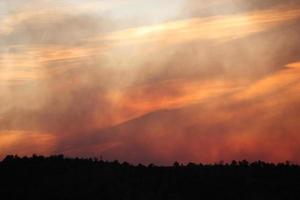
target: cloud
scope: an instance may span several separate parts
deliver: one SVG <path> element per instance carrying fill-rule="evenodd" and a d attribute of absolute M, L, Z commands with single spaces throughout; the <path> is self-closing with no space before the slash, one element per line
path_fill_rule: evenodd
<path fill-rule="evenodd" d="M 0 158 L 2 159 L 8 154 L 28 155 L 33 154 L 42 154 L 47 155 L 51 154 L 52 150 L 55 146 L 55 137 L 51 134 L 44 133 L 38 132 L 31 132 L 19 130 L 8 130 L 4 131 L 0 131 Z"/>
<path fill-rule="evenodd" d="M 15 15 L 8 17 L 6 28 L 4 24 L 5 31 L 2 35 L 2 39 L 1 46 L 5 45 L 44 44 L 52 44 L 74 45 L 80 43 L 80 41 L 93 35 L 101 33 L 105 26 L 100 17 L 97 18 L 89 15 L 70 15 L 56 11 L 57 12 L 48 12 L 38 12 L 34 14 L 32 12 L 19 14 L 16 17 Z"/>
<path fill-rule="evenodd" d="M 203 0 L 201 5 L 212 11 L 219 9 L 219 4 L 226 4 L 228 12 L 215 12 L 211 15 L 177 13 L 179 16 L 161 14 L 148 20 L 135 11 L 134 5 L 150 5 L 142 1 L 115 1 L 111 4 L 102 2 L 90 1 L 86 4 L 63 1 L 47 4 L 51 1 L 25 1 L 31 2 L 30 6 L 15 1 L 11 3 L 0 23 L 5 27 L 1 30 L 0 55 L 0 104 L 5 106 L 0 107 L 0 123 L 1 137 L 5 144 L 4 153 L 14 152 L 27 154 L 32 152 L 41 145 L 48 146 L 41 153 L 63 153 L 86 156 L 103 154 L 110 159 L 121 159 L 137 162 L 149 162 L 168 163 L 174 160 L 213 161 L 246 157 L 252 159 L 264 158 L 276 161 L 283 159 L 295 159 L 298 141 L 294 130 L 299 129 L 295 121 L 298 116 L 298 64 L 285 65 L 299 60 L 299 8 L 286 5 L 256 2 L 247 9 L 235 8 L 225 0 L 206 4 Z M 166 6 L 168 1 L 161 3 L 150 3 L 154 13 L 158 5 Z M 128 20 L 133 16 L 140 16 L 139 22 Z M 274 146 L 282 148 L 281 154 L 275 153 Z M 237 5 L 249 6 L 247 2 L 237 1 Z M 119 13 L 124 6 L 133 8 Z M 18 149 L 18 146 L 23 140 L 26 144 Z M 30 139 L 35 141 L 33 147 L 29 143 Z M 259 151 L 255 149 L 267 142 Z"/>
<path fill-rule="evenodd" d="M 271 10 L 246 13 L 238 15 L 217 16 L 205 18 L 195 18 L 170 22 L 157 25 L 138 27 L 119 31 L 99 36 L 97 40 L 104 41 L 108 41 L 116 45 L 128 45 L 144 43 L 162 43 L 165 45 L 177 43 L 185 43 L 190 41 L 209 40 L 213 42 L 224 41 L 241 38 L 270 29 L 271 28 L 279 25 L 287 21 L 299 19 L 300 15 L 300 9 L 288 10 L 276 10 Z"/>
<path fill-rule="evenodd" d="M 239 14 L 247 12 L 260 11 L 272 9 L 285 8 L 294 8 L 300 6 L 299 1 L 295 0 L 289 0 L 285 1 L 277 0 L 267 0 L 263 1 L 257 0 L 249 0 L 251 1 L 243 0 L 216 0 L 208 1 L 188 0 L 184 0 L 182 11 L 181 15 L 187 17 L 200 17 L 232 15 L 233 14 Z"/>
<path fill-rule="evenodd" d="M 164 110 L 151 113 L 102 131 L 95 132 L 93 139 L 77 141 L 82 145 L 82 149 L 67 150 L 70 155 L 92 155 L 94 151 L 106 158 L 126 160 L 133 162 L 156 162 L 162 164 L 169 164 L 176 160 L 184 162 L 217 162 L 221 160 L 229 161 L 233 159 L 246 159 L 254 160 L 259 159 L 276 162 L 287 160 L 298 162 L 300 140 L 296 130 L 300 128 L 297 121 L 300 114 L 300 108 L 297 103 L 300 97 L 297 92 L 300 88 L 300 82 L 296 77 L 299 73 L 299 63 L 294 63 L 292 68 L 282 70 L 247 86 L 230 95 L 219 97 L 210 96 L 199 104 L 186 106 L 178 109 Z M 112 144 L 108 148 L 101 149 L 102 144 Z M 253 90 L 257 93 L 244 96 Z M 206 90 L 202 88 L 197 92 L 202 93 Z M 75 146 L 79 144 L 73 141 Z"/>

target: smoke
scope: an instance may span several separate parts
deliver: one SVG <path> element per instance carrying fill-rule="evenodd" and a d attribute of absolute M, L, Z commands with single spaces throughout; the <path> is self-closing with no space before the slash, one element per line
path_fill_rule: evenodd
<path fill-rule="evenodd" d="M 295 105 L 299 97 L 294 94 L 298 91 L 297 78 L 290 84 L 291 76 L 299 71 L 294 69 L 285 74 L 283 70 L 287 64 L 299 61 L 299 21 L 300 13 L 297 1 L 289 1 L 285 4 L 280 1 L 232 1 L 222 0 L 209 2 L 187 0 L 175 1 L 171 7 L 170 1 L 148 3 L 144 1 L 112 1 L 112 3 L 91 1 L 74 3 L 67 1 L 29 1 L 5 1 L 5 6 L 0 8 L 2 28 L 0 46 L 0 106 L 0 138 L 6 145 L 1 154 L 17 152 L 23 154 L 34 153 L 39 145 L 36 141 L 31 147 L 28 140 L 45 141 L 40 144 L 46 147 L 40 153 L 63 153 L 86 156 L 103 154 L 110 159 L 121 159 L 136 162 L 149 162 L 168 163 L 174 160 L 189 161 L 213 161 L 239 158 L 279 160 L 296 158 L 296 149 L 297 139 L 293 130 L 298 128 L 294 120 L 299 114 L 299 108 Z M 171 9 L 167 14 L 157 12 L 158 8 Z M 138 9 L 144 7 L 150 7 L 145 16 Z M 275 149 L 276 144 L 284 149 L 280 155 Z M 264 141 L 269 139 L 268 144 L 257 151 Z M 277 90 L 280 82 L 285 83 L 281 90 Z M 281 95 L 286 95 L 286 101 L 281 101 Z M 23 141 L 24 145 L 18 149 L 18 145 Z M 295 144 L 287 147 L 293 140 Z"/>

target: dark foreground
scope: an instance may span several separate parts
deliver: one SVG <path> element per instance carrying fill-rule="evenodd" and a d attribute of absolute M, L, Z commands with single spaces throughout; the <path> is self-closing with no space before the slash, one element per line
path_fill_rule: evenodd
<path fill-rule="evenodd" d="M 149 199 L 153 200 L 200 199 L 223 199 L 234 200 L 251 199 L 255 200 L 266 199 L 274 200 L 279 199 L 287 200 L 290 199 L 300 199 L 300 167 L 286 163 L 277 165 L 268 163 L 260 162 L 249 163 L 245 161 L 228 164 L 217 164 L 213 165 L 191 164 L 184 166 L 179 165 L 176 163 L 171 167 L 158 167 L 151 165 L 146 167 L 142 165 L 136 166 L 129 165 L 128 163 L 108 162 L 101 161 L 94 159 L 68 159 L 61 156 L 44 157 L 36 156 L 29 158 L 21 158 L 13 156 L 7 156 L 0 164 L 0 199 L 28 199 L 33 200 L 37 199 L 41 200 L 48 199 L 54 200 L 67 199 L 102 199 L 145 200 Z"/>

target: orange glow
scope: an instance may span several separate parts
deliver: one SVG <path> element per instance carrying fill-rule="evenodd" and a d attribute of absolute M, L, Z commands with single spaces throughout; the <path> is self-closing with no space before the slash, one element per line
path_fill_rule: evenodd
<path fill-rule="evenodd" d="M 171 4 L 165 0 L 94 1 L 65 1 L 41 2 L 28 0 L 29 4 L 25 4 L 20 1 L 9 1 L 0 8 L 0 157 L 10 154 L 28 155 L 34 153 L 46 154 L 63 153 L 72 156 L 103 156 L 108 159 L 117 159 L 135 162 L 170 164 L 175 160 L 186 162 L 216 162 L 223 160 L 242 159 L 276 161 L 290 160 L 299 162 L 300 140 L 299 133 L 300 103 L 300 38 L 300 4 L 296 1 L 292 4 L 276 1 L 276 4 L 269 0 L 264 1 L 263 5 L 257 1 L 250 3 L 245 0 L 233 1 L 205 1 L 175 0 Z"/>
<path fill-rule="evenodd" d="M 215 42 L 221 42 L 239 38 L 248 36 L 248 35 L 263 31 L 278 25 L 287 21 L 294 20 L 300 18 L 300 9 L 288 10 L 280 10 L 276 9 L 260 12 L 262 11 L 239 15 L 225 16 L 219 16 L 207 18 L 195 18 L 151 26 L 147 26 L 129 29 L 111 33 L 107 35 L 101 36 L 97 39 L 102 40 L 107 40 L 118 45 L 122 45 L 126 44 L 129 45 L 149 42 L 153 42 L 167 44 L 181 43 L 198 40 L 211 40 Z"/>
<path fill-rule="evenodd" d="M 51 153 L 55 147 L 56 140 L 55 139 L 55 135 L 36 132 L 21 131 L 15 130 L 16 131 L 11 130 L 7 131 L 1 131 L 0 134 L 0 158 L 2 158 L 7 155 L 9 154 L 30 155 L 35 153 L 36 154 L 43 154 L 47 155 L 51 154 Z"/>

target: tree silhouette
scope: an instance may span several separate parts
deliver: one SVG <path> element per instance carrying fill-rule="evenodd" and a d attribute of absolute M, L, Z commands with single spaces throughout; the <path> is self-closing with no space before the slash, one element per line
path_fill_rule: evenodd
<path fill-rule="evenodd" d="M 171 166 L 164 166 L 160 167 L 152 164 L 145 166 L 141 164 L 135 166 L 125 162 L 121 163 L 117 161 L 110 162 L 95 158 L 84 159 L 74 158 L 75 159 L 67 158 L 62 155 L 57 155 L 46 157 L 35 155 L 31 157 L 19 157 L 15 155 L 9 155 L 0 162 L 0 199 L 29 199 L 33 200 L 38 199 L 109 199 L 135 200 L 140 199 L 146 200 L 191 199 L 285 199 L 300 199 L 300 167 L 290 162 L 276 164 L 259 161 L 250 163 L 245 160 L 228 163 L 221 162 L 216 164 L 202 164 L 190 163 L 185 166 L 176 162 Z"/>

